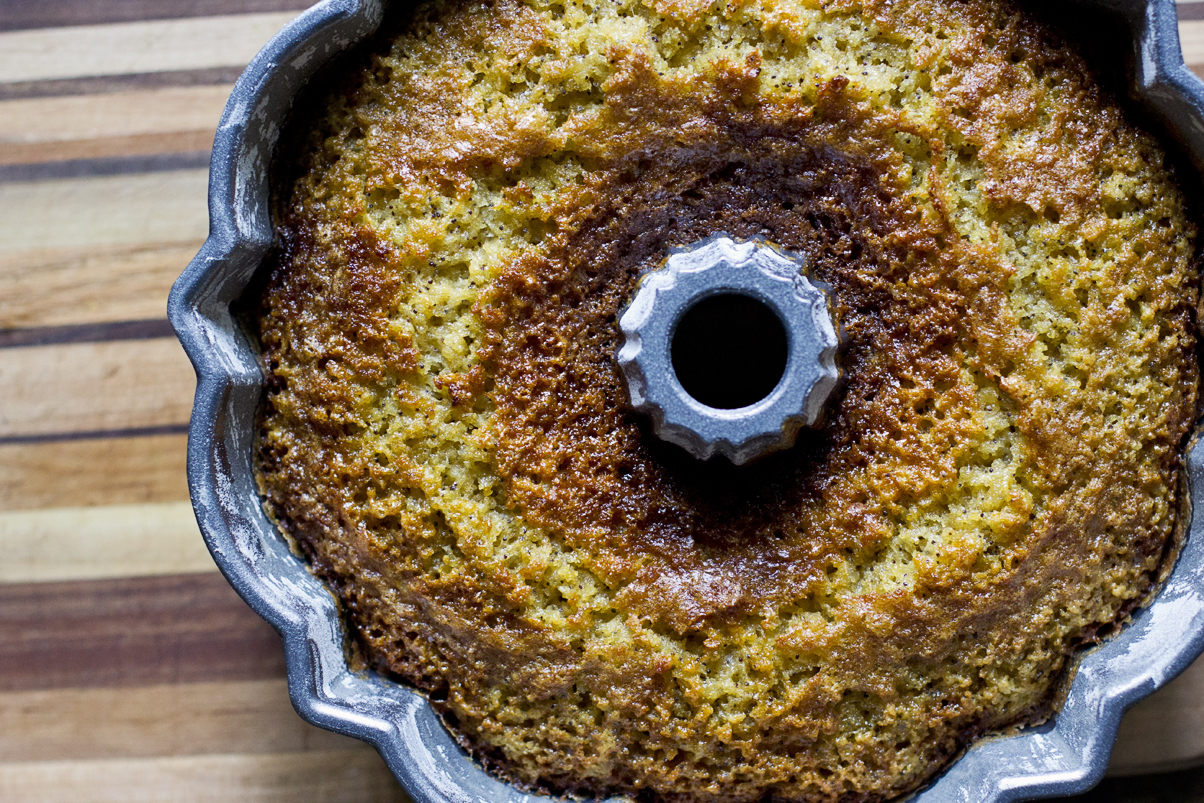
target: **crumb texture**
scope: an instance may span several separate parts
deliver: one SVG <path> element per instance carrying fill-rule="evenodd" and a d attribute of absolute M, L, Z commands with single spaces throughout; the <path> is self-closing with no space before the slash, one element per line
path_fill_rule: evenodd
<path fill-rule="evenodd" d="M 352 635 L 370 664 L 425 689 L 464 744 L 505 778 L 527 788 L 668 802 L 883 801 L 915 789 L 980 734 L 1048 717 L 1078 647 L 1111 631 L 1147 595 L 1168 558 L 1178 510 L 1179 452 L 1195 407 L 1195 233 L 1162 151 L 1099 89 L 1076 54 L 1006 2 L 806 0 L 449 0 L 418 8 L 329 96 L 299 149 L 282 204 L 278 260 L 262 296 L 259 331 L 269 378 L 257 450 L 265 504 L 341 598 Z M 848 342 L 840 359 L 848 380 L 821 430 L 803 433 L 795 447 L 738 470 L 720 459 L 704 464 L 657 440 L 628 408 L 616 364 L 617 318 L 642 274 L 659 266 L 667 251 L 716 233 L 766 238 L 805 257 L 811 276 L 828 284 Z"/>

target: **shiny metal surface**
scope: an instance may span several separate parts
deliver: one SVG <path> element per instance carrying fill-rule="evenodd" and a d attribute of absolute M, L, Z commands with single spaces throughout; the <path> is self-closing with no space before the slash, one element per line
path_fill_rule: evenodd
<path fill-rule="evenodd" d="M 826 293 L 807 279 L 801 259 L 764 243 L 735 241 L 722 233 L 671 254 L 663 267 L 644 276 L 630 305 L 618 321 L 625 339 L 617 357 L 633 408 L 652 417 L 654 433 L 702 460 L 720 454 L 739 465 L 771 451 L 792 446 L 800 428 L 817 424 L 840 377 L 834 360 L 839 341 L 830 315 Z M 698 301 L 724 294 L 748 295 L 771 309 L 784 326 L 787 344 L 784 374 L 769 395 L 753 404 L 735 409 L 718 409 L 699 402 L 683 387 L 674 369 L 670 348 L 678 322 Z"/>
<path fill-rule="evenodd" d="M 233 90 L 214 146 L 210 183 L 210 238 L 173 288 L 167 311 L 198 373 L 198 385 L 189 436 L 188 473 L 195 512 L 214 559 L 234 587 L 284 638 L 291 698 L 300 714 L 314 724 L 373 743 L 416 803 L 485 801 L 534 803 L 545 798 L 523 794 L 489 777 L 459 750 L 420 694 L 378 676 L 349 671 L 344 658 L 342 627 L 334 598 L 295 555 L 262 513 L 252 474 L 254 421 L 263 381 L 255 351 L 231 315 L 230 305 L 242 294 L 273 240 L 269 209 L 268 166 L 283 121 L 297 90 L 327 59 L 374 31 L 382 16 L 377 0 L 326 0 L 291 23 L 254 60 Z M 1176 568 L 1162 592 L 1120 635 L 1084 657 L 1060 714 L 1044 727 L 976 743 L 946 773 L 912 799 L 922 803 L 1012 801 L 1069 794 L 1089 788 L 1102 776 L 1123 710 L 1172 679 L 1204 649 L 1204 517 L 1195 516 Z M 1110 15 L 1130 32 L 1135 68 L 1131 86 L 1143 110 L 1175 137 L 1199 170 L 1204 168 L 1204 86 L 1182 65 L 1174 0 L 1085 0 L 1068 5 L 1081 14 Z M 1199 502 L 1204 484 L 1204 452 L 1194 446 L 1188 454 L 1192 499 Z"/>

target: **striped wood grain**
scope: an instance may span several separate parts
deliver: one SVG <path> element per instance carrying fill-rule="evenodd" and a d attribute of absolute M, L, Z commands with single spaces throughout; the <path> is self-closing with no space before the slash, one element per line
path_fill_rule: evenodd
<path fill-rule="evenodd" d="M 0 183 L 0 255 L 19 261 L 21 252 L 40 252 L 46 249 L 81 249 L 119 245 L 131 246 L 167 242 L 193 242 L 204 239 L 208 231 L 207 197 L 208 171 L 204 169 L 183 170 L 38 181 Z"/>
<path fill-rule="evenodd" d="M 183 434 L 132 437 L 126 436 L 0 445 L 0 511 L 187 501 L 189 497 L 185 472 L 186 438 Z"/>
<path fill-rule="evenodd" d="M 0 82 L 0 101 L 49 97 L 100 95 L 165 88 L 223 84 L 232 85 L 243 71 L 243 66 L 233 66 L 162 72 L 136 73 L 56 79 L 41 81 L 26 81 Z"/>
<path fill-rule="evenodd" d="M 245 65 L 271 37 L 296 15 L 291 12 L 224 15 L 0 32 L 0 83 L 38 81 L 79 77 L 156 72 Z"/>
<path fill-rule="evenodd" d="M 298 803 L 305 801 L 328 803 L 404 803 L 408 800 L 374 751 L 364 746 L 354 750 L 253 755 L 238 754 L 103 760 L 73 760 L 0 764 L 0 799 L 44 803 L 158 803 L 184 801 L 190 803 Z"/>
<path fill-rule="evenodd" d="M 168 287 L 199 246 L 207 231 L 204 161 L 227 89 L 247 59 L 302 3 L 295 0 L 56 0 L 44 3 L 0 0 L 0 372 L 19 364 L 35 372 L 41 389 L 12 390 L 0 379 L 0 437 L 53 439 L 0 443 L 0 599 L 0 716 L 0 800 L 405 801 L 404 796 L 372 749 L 305 725 L 288 706 L 279 640 L 229 589 L 200 545 L 187 503 L 182 427 L 192 382 L 164 339 L 130 339 L 127 324 L 162 320 Z M 1127 715 L 1113 757 L 1112 770 L 1124 773 L 1178 765 L 1204 757 L 1203 663 Z M 1181 5 L 1181 38 L 1189 67 L 1204 73 L 1204 3 Z M 88 437 L 60 440 L 83 426 Z M 154 376 L 175 378 L 154 388 Z"/>
<path fill-rule="evenodd" d="M 201 538 L 191 504 L 183 501 L 139 504 L 68 507 L 0 512 L 0 554 L 5 555 L 0 565 L 0 584 L 64 581 L 215 572 L 216 567 Z"/>
<path fill-rule="evenodd" d="M 284 660 L 279 636 L 240 599 L 219 573 L 208 573 L 104 580 L 0 585 L 0 691 L 28 691 L 60 688 L 131 687 L 175 683 L 254 680 L 284 677 Z"/>
<path fill-rule="evenodd" d="M 0 551 L 0 723 L 0 800 L 77 801 L 403 801 L 407 799 L 371 747 L 306 725 L 288 703 L 279 638 L 229 588 L 203 547 L 186 497 L 183 430 L 193 389 L 192 372 L 174 340 L 161 336 L 166 292 L 206 235 L 206 156 L 231 83 L 261 43 L 305 3 L 294 0 L 55 0 L 45 3 L 0 0 Z"/>
<path fill-rule="evenodd" d="M 1180 43 L 1185 63 L 1199 74 L 1204 67 L 1204 19 L 1195 19 L 1191 20 L 1181 20 L 1179 24 Z M 1204 7 L 1204 3 L 1194 4 Z"/>
<path fill-rule="evenodd" d="M 24 437 L 183 425 L 188 424 L 195 387 L 195 372 L 175 338 L 155 339 L 0 349 L 0 444 Z"/>
<path fill-rule="evenodd" d="M 98 95 L 35 98 L 0 101 L 0 165 L 9 164 L 87 159 L 135 154 L 205 151 L 211 147 L 215 130 L 231 88 L 228 84 L 172 87 Z"/>
<path fill-rule="evenodd" d="M 285 679 L 189 683 L 128 687 L 40 690 L 0 693 L 0 757 L 0 761 L 56 761 L 68 756 L 77 759 L 137 758 L 228 753 L 267 754 L 359 749 L 363 743 L 311 726 L 299 718 L 291 705 Z"/>
<path fill-rule="evenodd" d="M 0 244 L 0 330 L 6 329 L 151 319 L 165 317 L 166 299 L 171 285 L 199 248 L 204 235 L 191 217 L 196 211 L 188 207 L 190 238 L 179 241 L 154 241 L 153 234 L 132 243 L 62 247 L 29 247 L 8 252 Z"/>
<path fill-rule="evenodd" d="M 175 333 L 169 321 L 158 319 L 143 320 L 128 320 L 112 322 L 82 323 L 57 326 L 29 327 L 0 330 L 0 349 L 41 346 L 138 340 L 174 339 Z"/>
<path fill-rule="evenodd" d="M 82 2 L 78 0 L 43 0 L 37 3 L 26 0 L 0 0 L 0 31 L 6 31 L 140 21 L 211 16 L 238 13 L 282 12 L 286 11 L 299 12 L 313 3 L 302 0 L 105 0 L 101 2 Z"/>
<path fill-rule="evenodd" d="M 0 349 L 0 444 L 22 437 L 188 425 L 196 382 L 194 371 L 175 338 L 160 338 L 149 341 L 117 341 L 105 343 L 72 343 L 59 346 Z"/>

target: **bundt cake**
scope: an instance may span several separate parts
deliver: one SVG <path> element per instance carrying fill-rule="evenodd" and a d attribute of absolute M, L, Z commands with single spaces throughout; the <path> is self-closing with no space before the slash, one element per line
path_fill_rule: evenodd
<path fill-rule="evenodd" d="M 1109 634 L 1149 597 L 1174 555 L 1182 502 L 1181 453 L 1197 404 L 1195 229 L 1165 153 L 1102 89 L 1071 46 L 1012 4 L 990 0 L 435 0 L 395 23 L 305 118 L 279 201 L 278 249 L 256 313 L 268 388 L 261 409 L 256 465 L 266 509 L 342 601 L 351 649 L 367 666 L 423 690 L 465 748 L 499 776 L 525 790 L 657 801 L 883 801 L 920 787 L 979 735 L 1041 722 L 1054 712 L 1080 648 Z M 617 321 L 640 279 L 671 251 L 718 233 L 771 242 L 805 258 L 809 275 L 826 286 L 846 342 L 838 360 L 846 378 L 821 428 L 803 431 L 793 447 L 744 466 L 696 459 L 657 438 L 629 405 L 614 357 L 622 341 Z"/>

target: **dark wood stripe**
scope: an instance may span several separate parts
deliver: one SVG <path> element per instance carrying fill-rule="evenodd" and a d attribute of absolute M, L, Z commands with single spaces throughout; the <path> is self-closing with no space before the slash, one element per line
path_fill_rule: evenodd
<path fill-rule="evenodd" d="M 273 629 L 250 610 L 219 574 L 199 574 L 113 580 L 0 586 L 0 691 L 117 686 L 276 678 L 285 676 L 281 641 Z"/>
<path fill-rule="evenodd" d="M 21 164 L 0 164 L 0 183 L 78 178 L 205 168 L 209 166 L 210 150 L 181 153 L 143 154 Z"/>
<path fill-rule="evenodd" d="M 1179 3 L 1177 6 L 1177 15 L 1179 20 L 1204 20 L 1204 2 L 1192 2 L 1190 3 Z"/>
<path fill-rule="evenodd" d="M 0 32 L 39 28 L 103 24 L 243 13 L 258 13 L 303 10 L 313 4 L 304 0 L 106 0 L 99 2 L 92 0 L 0 0 Z"/>
<path fill-rule="evenodd" d="M 101 94 L 158 88 L 220 84 L 230 84 L 236 81 L 244 68 L 236 66 L 202 69 L 130 74 L 5 83 L 0 83 L 0 101 L 41 97 Z"/>
<path fill-rule="evenodd" d="M 135 438 L 188 434 L 188 424 L 170 424 L 161 426 L 120 429 L 77 431 L 60 432 L 0 437 L 0 446 L 28 445 L 68 441 Z"/>
<path fill-rule="evenodd" d="M 10 329 L 0 329 L 0 348 L 26 347 L 91 342 L 99 342 L 119 340 L 137 340 L 168 337 L 174 337 L 174 331 L 167 319 L 144 320 Z"/>
<path fill-rule="evenodd" d="M 1063 798 L 1064 803 L 1196 803 L 1204 799 L 1204 766 L 1154 775 L 1140 775 L 1125 777 L 1106 777 L 1097 787 L 1081 795 Z"/>

